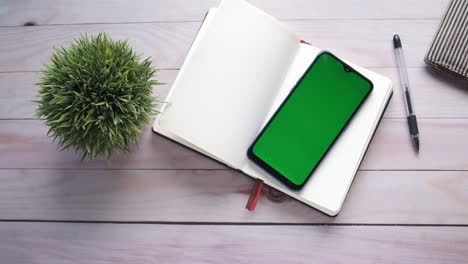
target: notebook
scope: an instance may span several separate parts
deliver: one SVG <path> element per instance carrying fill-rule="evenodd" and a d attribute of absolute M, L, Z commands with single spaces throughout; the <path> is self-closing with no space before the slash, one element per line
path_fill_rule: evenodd
<path fill-rule="evenodd" d="M 353 64 L 341 58 L 373 82 L 374 89 L 316 169 L 310 179 L 300 191 L 294 191 L 285 186 L 253 163 L 247 157 L 247 149 L 289 92 L 321 50 L 305 43 L 301 43 L 299 38 L 277 20 L 243 0 L 223 0 L 218 8 L 214 8 L 209 11 L 166 98 L 167 103 L 156 118 L 153 125 L 154 131 L 218 161 L 251 177 L 261 179 L 268 185 L 300 201 L 329 215 L 336 215 L 339 211 L 368 146 L 392 94 L 391 81 L 387 78 Z"/>
<path fill-rule="evenodd" d="M 426 63 L 427 63 L 435 68 L 443 70 L 453 74 L 463 79 L 468 80 L 468 0 L 452 0 L 447 9 L 429 50 L 425 58 Z"/>

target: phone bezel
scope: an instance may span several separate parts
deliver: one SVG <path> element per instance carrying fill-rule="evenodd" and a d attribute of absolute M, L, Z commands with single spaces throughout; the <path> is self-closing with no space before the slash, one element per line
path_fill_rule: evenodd
<path fill-rule="evenodd" d="M 343 61 L 331 53 L 327 51 L 321 51 L 308 67 L 307 69 L 301 77 L 296 83 L 289 93 L 269 120 L 262 129 L 248 149 L 247 154 L 248 158 L 270 174 L 274 176 L 284 184 L 290 188 L 294 190 L 300 190 L 308 181 L 315 170 L 320 164 L 323 159 L 327 154 L 341 134 L 343 132 L 369 95 L 373 90 L 374 86 L 372 82 L 366 77 L 360 73 Z M 365 80 L 370 84 L 370 88 L 367 94 L 356 108 L 350 117 L 340 131 L 339 131 L 334 139 L 317 163 L 312 169 L 303 183 L 298 185 L 294 183 L 287 178 L 258 157 L 257 157 L 253 151 L 253 147 L 254 147 L 258 140 L 263 134 L 270 124 L 281 110 L 290 97 L 295 91 L 298 86 L 306 75 L 315 64 L 318 59 L 325 54 L 330 55 L 339 62 L 343 64 L 345 72 L 353 72 Z"/>

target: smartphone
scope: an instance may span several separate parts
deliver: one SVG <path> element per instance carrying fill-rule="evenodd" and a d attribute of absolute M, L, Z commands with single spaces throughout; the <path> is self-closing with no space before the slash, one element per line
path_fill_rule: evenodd
<path fill-rule="evenodd" d="M 297 190 L 302 188 L 345 127 L 373 89 L 372 82 L 341 60 L 329 52 L 325 51 L 317 56 L 273 115 L 248 149 L 247 154 L 252 161 L 292 189 Z"/>

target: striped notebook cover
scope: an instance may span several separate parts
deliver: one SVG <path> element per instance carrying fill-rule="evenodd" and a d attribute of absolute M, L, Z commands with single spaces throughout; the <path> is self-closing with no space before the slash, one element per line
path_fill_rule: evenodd
<path fill-rule="evenodd" d="M 426 56 L 425 62 L 435 67 L 449 72 L 455 74 L 461 78 L 468 79 L 468 0 L 452 0 L 444 16 L 435 36 L 431 46 Z"/>

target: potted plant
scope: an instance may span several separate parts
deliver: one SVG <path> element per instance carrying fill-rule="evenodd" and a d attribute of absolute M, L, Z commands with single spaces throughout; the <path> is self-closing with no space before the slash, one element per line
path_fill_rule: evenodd
<path fill-rule="evenodd" d="M 82 36 L 79 40 L 74 40 L 69 47 L 56 50 L 51 59 L 51 63 L 40 73 L 38 106 L 36 116 L 44 119 L 44 123 L 49 127 L 48 135 L 54 138 L 62 149 L 72 149 L 83 154 L 83 159 L 88 158 L 92 159 L 98 156 L 110 157 L 114 151 L 128 151 L 130 145 L 136 141 L 143 127 L 148 124 L 155 111 L 156 104 L 152 94 L 153 86 L 159 84 L 154 78 L 156 71 L 152 66 L 149 58 L 143 59 L 132 50 L 127 41 L 114 41 L 107 35 L 102 33 L 96 36 Z"/>

